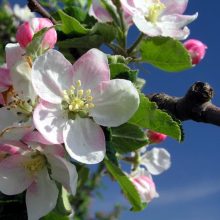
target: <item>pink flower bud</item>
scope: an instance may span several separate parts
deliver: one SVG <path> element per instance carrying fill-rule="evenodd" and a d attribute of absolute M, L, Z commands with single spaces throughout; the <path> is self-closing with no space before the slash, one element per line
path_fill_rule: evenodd
<path fill-rule="evenodd" d="M 20 45 L 20 46 L 24 48 L 28 46 L 28 45 L 32 40 L 35 33 L 46 27 L 50 27 L 54 25 L 53 24 L 49 19 L 43 18 L 33 18 L 28 22 L 24 22 L 18 29 L 16 35 L 16 39 Z M 50 28 L 52 29 L 48 30 L 44 37 L 42 44 L 43 48 L 45 49 L 49 48 L 53 48 L 56 43 L 57 39 L 57 34 L 55 29 L 54 28 Z"/>
<path fill-rule="evenodd" d="M 150 177 L 143 175 L 138 176 L 130 179 L 135 186 L 141 198 L 142 202 L 144 202 L 148 203 L 154 198 L 158 197 L 158 193 L 156 192 L 156 188 L 154 183 L 152 179 Z"/>
<path fill-rule="evenodd" d="M 167 135 L 157 132 L 150 130 L 147 131 L 147 135 L 148 137 L 150 142 L 153 143 L 159 143 L 163 141 L 167 138 Z"/>
<path fill-rule="evenodd" d="M 199 63 L 203 58 L 205 54 L 207 47 L 207 46 L 200 41 L 195 39 L 191 39 L 184 42 L 184 45 L 186 49 L 187 49 L 191 56 L 192 61 L 192 65 L 193 63 L 194 65 Z"/>

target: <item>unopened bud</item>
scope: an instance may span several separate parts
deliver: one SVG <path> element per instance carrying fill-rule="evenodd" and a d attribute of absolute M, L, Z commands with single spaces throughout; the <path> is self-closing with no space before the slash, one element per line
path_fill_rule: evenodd
<path fill-rule="evenodd" d="M 157 132 L 150 130 L 147 131 L 147 135 L 148 137 L 150 142 L 153 143 L 159 143 L 163 141 L 167 138 L 167 135 Z"/>
<path fill-rule="evenodd" d="M 18 29 L 16 35 L 16 39 L 20 45 L 21 47 L 26 48 L 28 45 L 32 40 L 35 33 L 46 27 L 50 27 L 54 25 L 53 24 L 49 19 L 45 18 L 33 18 L 28 22 L 24 22 Z M 51 48 L 53 48 L 56 43 L 57 39 L 57 34 L 55 29 L 54 28 L 50 28 L 46 33 L 43 40 L 42 45 L 44 49 Z"/>
<path fill-rule="evenodd" d="M 207 47 L 207 46 L 200 41 L 195 39 L 191 39 L 184 42 L 185 49 L 186 48 L 190 54 L 192 60 L 192 64 L 194 64 L 194 65 L 199 63 L 204 57 Z"/>
<path fill-rule="evenodd" d="M 156 193 L 156 188 L 154 183 L 151 177 L 147 175 L 143 175 L 143 174 L 137 172 L 134 176 L 132 175 L 131 174 L 130 179 L 134 185 L 138 192 L 140 196 L 142 202 L 148 203 L 152 201 L 151 200 L 158 197 L 159 196 L 157 192 Z"/>

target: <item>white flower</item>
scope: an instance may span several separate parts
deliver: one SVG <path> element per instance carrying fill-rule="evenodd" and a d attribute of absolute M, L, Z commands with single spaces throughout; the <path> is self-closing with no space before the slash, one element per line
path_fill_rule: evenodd
<path fill-rule="evenodd" d="M 145 34 L 152 37 L 155 36 L 168 36 L 177 39 L 182 40 L 188 37 L 189 33 L 189 29 L 186 26 L 197 18 L 198 13 L 191 16 L 187 15 L 182 15 L 187 7 L 188 0 L 132 0 L 120 0 L 123 8 L 128 13 L 133 17 L 133 21 L 139 30 Z"/>
<path fill-rule="evenodd" d="M 70 193 L 74 195 L 76 191 L 77 181 L 78 176 L 74 165 L 70 163 L 63 158 L 63 147 L 60 145 L 55 145 L 49 146 L 40 144 L 36 145 L 30 145 L 32 149 L 27 146 L 22 153 L 12 155 L 1 161 L 0 166 L 0 191 L 7 195 L 14 195 L 19 194 L 26 190 L 26 203 L 28 216 L 28 220 L 38 220 L 55 208 L 58 196 L 58 191 L 55 180 L 62 184 Z M 50 175 L 49 177 L 48 169 L 50 169 Z"/>
<path fill-rule="evenodd" d="M 105 137 L 102 129 L 99 125 L 110 127 L 116 127 L 126 122 L 134 113 L 137 109 L 139 104 L 139 94 L 131 82 L 123 79 L 110 80 L 110 72 L 106 55 L 97 49 L 91 49 L 72 65 L 66 60 L 62 54 L 55 50 L 50 50 L 45 54 L 37 58 L 33 64 L 32 81 L 36 92 L 42 99 L 35 109 L 33 117 L 35 125 L 38 130 L 45 138 L 53 143 L 65 143 L 66 149 L 70 156 L 80 162 L 90 164 L 97 163 L 103 160 L 106 151 L 105 142 Z"/>

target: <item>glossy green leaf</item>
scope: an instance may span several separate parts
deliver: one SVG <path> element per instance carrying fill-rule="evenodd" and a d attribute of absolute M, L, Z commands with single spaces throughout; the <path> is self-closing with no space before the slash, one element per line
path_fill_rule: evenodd
<path fill-rule="evenodd" d="M 63 11 L 62 10 L 58 10 L 58 12 L 62 22 L 62 26 L 61 27 L 62 31 L 66 34 L 71 34 L 84 35 L 88 33 L 89 31 L 89 29 L 86 29 L 78 20 L 73 17 L 70 16 Z"/>
<path fill-rule="evenodd" d="M 114 178 L 117 181 L 121 188 L 125 196 L 129 201 L 132 206 L 132 211 L 140 211 L 142 210 L 147 206 L 141 202 L 141 199 L 138 192 L 133 184 L 129 179 L 123 172 L 122 170 L 111 162 L 109 160 L 105 159 L 105 164 L 108 171 Z"/>
<path fill-rule="evenodd" d="M 127 123 L 118 127 L 112 128 L 111 129 L 111 137 L 112 135 L 111 142 L 112 146 L 117 152 L 122 154 L 134 151 L 148 144 L 148 140 L 146 136 L 144 131 L 137 126 L 132 124 Z"/>
<path fill-rule="evenodd" d="M 152 37 L 154 38 L 149 38 L 142 41 L 140 45 L 140 49 L 142 58 L 142 60 L 155 66 L 156 67 L 165 71 L 171 72 L 175 72 L 182 71 L 188 69 L 192 67 L 191 60 L 190 56 L 187 51 L 182 44 L 182 43 L 177 40 L 167 37 Z"/>
<path fill-rule="evenodd" d="M 129 122 L 141 127 L 153 130 L 167 135 L 179 141 L 183 140 L 182 139 L 182 132 L 180 124 L 176 121 L 168 114 L 162 110 L 158 109 L 156 103 L 149 101 L 149 99 L 142 94 L 141 93 L 140 99 L 140 103 L 139 107 L 137 111 L 134 115 L 129 121 Z"/>

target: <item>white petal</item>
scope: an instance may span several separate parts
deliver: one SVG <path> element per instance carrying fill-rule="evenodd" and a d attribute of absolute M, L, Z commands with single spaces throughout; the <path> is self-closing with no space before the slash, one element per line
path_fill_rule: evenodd
<path fill-rule="evenodd" d="M 23 49 L 20 47 L 18 43 L 14 44 L 11 43 L 7 44 L 5 48 L 6 54 L 6 59 L 7 67 L 9 70 L 13 67 L 16 62 L 22 59 L 22 55 L 25 53 Z"/>
<path fill-rule="evenodd" d="M 88 118 L 81 118 L 77 117 L 73 122 L 69 121 L 68 124 L 64 130 L 64 141 L 66 149 L 70 156 L 74 159 L 82 163 L 90 164 L 94 164 L 98 163 L 102 161 L 105 155 L 106 148 L 105 147 L 105 137 L 103 131 L 99 125 L 98 125 L 90 119 Z"/>
<path fill-rule="evenodd" d="M 8 108 L 7 107 L 4 107 L 0 108 L 0 121 L 1 119 L 0 126 L 0 133 L 5 129 L 20 121 L 23 118 L 20 115 L 16 114 L 16 112 L 12 110 L 8 110 Z"/>
<path fill-rule="evenodd" d="M 13 85 L 13 89 L 14 88 L 16 93 L 20 96 L 18 97 L 21 98 L 24 100 L 29 100 L 27 99 L 35 100 L 36 96 L 36 94 L 33 87 L 31 79 L 31 68 L 27 61 L 23 60 L 18 61 L 11 70 L 11 77 Z"/>
<path fill-rule="evenodd" d="M 163 172 L 168 169 L 169 169 L 170 165 L 171 165 L 170 156 L 169 152 L 163 148 L 154 148 L 150 151 L 147 151 L 143 156 L 141 160 L 141 164 L 146 167 L 149 172 L 154 175 L 157 175 Z"/>
<path fill-rule="evenodd" d="M 26 203 L 28 215 L 28 220 L 38 220 L 45 215 L 55 208 L 57 202 L 58 194 L 58 190 L 56 186 L 55 182 L 50 179 L 48 173 L 46 169 L 40 171 L 37 177 L 35 182 L 29 187 L 26 193 Z"/>
<path fill-rule="evenodd" d="M 30 132 L 34 129 L 32 122 L 32 119 L 27 120 L 29 121 L 21 122 L 16 122 L 9 126 L 0 133 L 0 140 L 16 141 L 21 140 L 24 136 L 25 135 Z"/>
<path fill-rule="evenodd" d="M 162 2 L 165 6 L 165 8 L 163 14 L 183 14 L 187 6 L 188 2 L 188 0 L 161 0 L 161 4 Z"/>
<path fill-rule="evenodd" d="M 37 58 L 33 64 L 32 71 L 32 78 L 33 86 L 36 92 L 42 99 L 52 103 L 60 103 L 62 99 L 63 95 L 63 90 L 69 89 L 72 83 L 72 76 L 70 72 L 71 67 L 72 67 L 71 63 L 67 60 L 65 58 L 61 53 L 55 50 L 49 50 L 48 52 L 41 56 Z"/>
<path fill-rule="evenodd" d="M 52 143 L 56 144 L 63 143 L 63 127 L 65 124 L 66 119 L 64 114 L 63 113 L 60 105 L 54 104 L 49 103 L 44 101 L 41 101 L 37 106 L 34 111 L 33 117 L 35 126 L 40 133 L 42 134 L 45 139 Z"/>
<path fill-rule="evenodd" d="M 161 35 L 161 30 L 156 25 L 152 23 L 147 21 L 144 15 L 145 14 L 135 13 L 133 17 L 133 21 L 139 30 L 145 34 L 147 34 L 149 36 L 157 36 Z"/>
<path fill-rule="evenodd" d="M 32 182 L 32 178 L 28 175 L 27 174 L 22 164 L 25 159 L 25 157 L 21 155 L 14 155 L 8 157 L 2 161 L 1 160 L 0 167 L 0 191 L 5 194 L 8 195 L 13 195 L 21 193 L 26 189 L 27 189 Z"/>
<path fill-rule="evenodd" d="M 133 114 L 135 113 L 138 108 L 139 104 L 139 95 L 135 87 L 130 81 L 121 79 L 117 79 L 103 82 L 99 88 L 95 91 L 94 96 L 94 100 L 93 102 L 95 106 L 92 110 L 91 113 L 96 123 L 101 125 L 111 127 L 115 127 L 120 125 L 128 121 Z"/>
<path fill-rule="evenodd" d="M 46 156 L 50 165 L 51 165 L 51 177 L 55 180 L 62 184 L 72 195 L 75 195 L 76 191 L 78 175 L 76 170 L 75 165 L 72 164 L 66 160 L 60 157 L 47 154 Z"/>
<path fill-rule="evenodd" d="M 110 72 L 108 64 L 107 56 L 104 53 L 97 49 L 91 49 L 86 53 L 82 56 L 74 63 L 72 71 L 73 73 L 73 79 L 75 83 L 77 80 L 81 80 L 83 89 L 92 89 L 96 87 L 103 81 L 110 80 Z"/>

